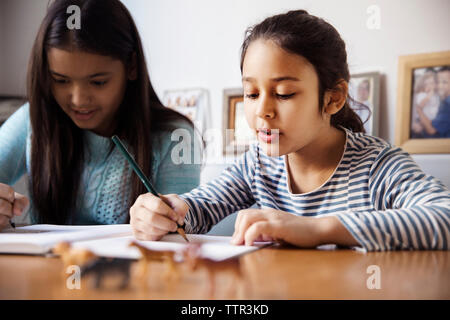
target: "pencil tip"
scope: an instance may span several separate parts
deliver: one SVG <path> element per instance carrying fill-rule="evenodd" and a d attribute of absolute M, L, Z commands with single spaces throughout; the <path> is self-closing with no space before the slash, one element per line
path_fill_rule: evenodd
<path fill-rule="evenodd" d="M 187 237 L 183 228 L 178 228 L 177 230 L 179 234 L 183 237 L 185 241 L 189 243 L 189 241 Z"/>

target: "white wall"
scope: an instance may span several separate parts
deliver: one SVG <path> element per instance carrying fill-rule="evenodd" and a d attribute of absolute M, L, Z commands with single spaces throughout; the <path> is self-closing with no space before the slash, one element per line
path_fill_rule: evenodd
<path fill-rule="evenodd" d="M 166 89 L 197 87 L 207 88 L 210 92 L 213 115 L 212 127 L 218 128 L 222 127 L 222 89 L 240 86 L 239 51 L 246 28 L 268 16 L 292 9 L 303 9 L 328 21 L 339 31 L 347 46 L 349 64 L 351 73 L 370 71 L 378 71 L 382 73 L 380 93 L 380 123 L 379 136 L 394 143 L 397 90 L 397 62 L 400 55 L 450 50 L 450 20 L 448 16 L 450 9 L 450 1 L 446 0 L 408 0 L 384 1 L 362 0 L 343 0 L 339 1 L 327 0 L 316 1 L 288 0 L 229 0 L 225 1 L 197 0 L 192 1 L 178 0 L 152 1 L 138 0 L 122 0 L 131 12 L 141 33 L 146 51 L 152 83 L 160 97 Z M 450 186 L 450 155 L 421 155 L 413 157 L 426 172 L 438 176 Z M 366 24 L 370 14 L 366 11 L 370 5 L 378 5 L 381 14 L 380 29 L 369 29 Z"/>
<path fill-rule="evenodd" d="M 46 11 L 48 0 L 0 0 L 0 43 L 1 47 L 0 72 L 0 95 L 15 95 L 24 96 L 26 92 L 26 78 L 27 66 L 30 53 L 37 31 Z"/>

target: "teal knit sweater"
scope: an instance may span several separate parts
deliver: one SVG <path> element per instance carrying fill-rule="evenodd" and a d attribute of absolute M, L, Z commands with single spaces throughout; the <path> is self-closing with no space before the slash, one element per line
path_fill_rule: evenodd
<path fill-rule="evenodd" d="M 123 156 L 116 147 L 108 157 L 111 139 L 97 135 L 85 129 L 85 161 L 77 197 L 75 214 L 70 224 L 114 224 L 127 223 L 129 212 L 128 198 L 131 189 L 130 184 L 133 172 Z M 0 128 L 0 183 L 12 185 L 24 174 L 30 175 L 31 126 L 29 116 L 29 105 L 25 104 L 10 117 Z M 172 148 L 181 142 L 171 140 L 171 132 L 163 131 L 153 138 L 153 146 L 152 183 L 160 194 L 175 193 L 180 194 L 189 191 L 199 185 L 201 164 L 175 164 L 171 157 Z M 31 202 L 30 210 L 31 222 L 36 223 L 36 213 Z M 188 128 L 187 124 L 177 122 L 177 127 Z M 194 150 L 193 138 L 191 149 Z M 188 129 L 192 134 L 192 129 Z"/>

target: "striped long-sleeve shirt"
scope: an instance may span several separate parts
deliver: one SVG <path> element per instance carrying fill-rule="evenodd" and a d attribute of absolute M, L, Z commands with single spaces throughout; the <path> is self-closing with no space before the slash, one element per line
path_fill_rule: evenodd
<path fill-rule="evenodd" d="M 344 153 L 334 173 L 323 185 L 308 193 L 294 194 L 290 189 L 285 156 L 277 157 L 269 157 L 256 144 L 216 179 L 182 195 L 190 207 L 186 219 L 188 232 L 197 233 L 207 232 L 212 226 L 231 213 L 251 206 L 256 203 L 259 208 L 270 208 L 287 212 L 300 216 L 310 216 L 321 217 L 334 214 L 358 242 L 363 250 L 374 251 L 401 249 L 433 249 L 448 250 L 450 246 L 450 191 L 437 179 L 424 173 L 408 154 L 379 138 L 346 130 L 346 144 Z"/>

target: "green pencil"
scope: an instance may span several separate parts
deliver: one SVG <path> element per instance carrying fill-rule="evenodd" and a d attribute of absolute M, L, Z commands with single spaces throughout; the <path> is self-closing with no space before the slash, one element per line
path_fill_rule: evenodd
<path fill-rule="evenodd" d="M 112 138 L 112 140 L 122 153 L 125 157 L 131 166 L 134 171 L 139 177 L 148 191 L 159 198 L 161 198 L 149 180 L 146 176 L 142 171 L 132 156 L 128 151 L 118 136 L 114 135 Z M 178 226 L 177 231 L 188 243 L 189 241 L 182 226 L 177 223 Z"/>

